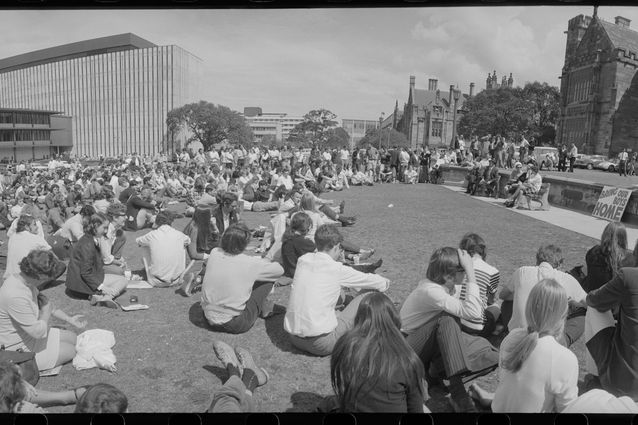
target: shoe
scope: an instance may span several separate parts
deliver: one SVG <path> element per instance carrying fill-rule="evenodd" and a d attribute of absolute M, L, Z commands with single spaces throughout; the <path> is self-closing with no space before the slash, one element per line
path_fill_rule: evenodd
<path fill-rule="evenodd" d="M 106 295 L 95 294 L 90 297 L 90 304 L 93 306 L 100 306 L 115 309 L 117 309 L 119 306 L 111 297 Z"/>
<path fill-rule="evenodd" d="M 346 227 L 354 225 L 355 223 L 354 221 L 346 219 L 340 217 L 339 220 L 341 223 L 342 227 Z"/>
<path fill-rule="evenodd" d="M 352 264 L 348 264 L 350 267 L 361 272 L 366 273 L 373 273 L 382 265 L 383 261 L 384 260 L 380 259 L 378 261 L 374 263 L 364 264 L 357 264 L 359 265 Z"/>
<path fill-rule="evenodd" d="M 359 260 L 361 261 L 366 259 L 370 257 L 374 254 L 375 250 L 373 249 L 368 250 L 362 249 L 361 249 L 359 253 Z"/>
<path fill-rule="evenodd" d="M 217 357 L 222 363 L 227 370 L 229 364 L 235 366 L 239 371 L 240 376 L 243 375 L 243 370 L 244 366 L 238 359 L 235 352 L 231 346 L 220 340 L 216 340 L 213 344 L 213 348 L 215 353 Z"/>
<path fill-rule="evenodd" d="M 236 347 L 235 350 L 236 355 L 243 370 L 244 369 L 248 369 L 252 370 L 255 374 L 257 378 L 258 383 L 258 387 L 266 384 L 269 380 L 269 376 L 265 369 L 258 367 L 255 362 L 251 354 L 247 349 L 240 347 Z"/>
<path fill-rule="evenodd" d="M 345 209 L 345 200 L 342 200 L 339 205 L 339 208 L 340 214 L 344 214 L 343 213 Z"/>
<path fill-rule="evenodd" d="M 184 275 L 182 284 L 180 288 L 181 291 L 185 296 L 190 297 L 192 294 L 192 285 L 194 281 L 195 275 L 191 272 L 189 272 Z"/>

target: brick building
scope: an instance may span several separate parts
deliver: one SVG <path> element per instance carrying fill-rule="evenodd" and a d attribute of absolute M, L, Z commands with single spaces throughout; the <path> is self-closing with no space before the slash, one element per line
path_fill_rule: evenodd
<path fill-rule="evenodd" d="M 463 113 L 463 108 L 467 99 L 473 95 L 475 83 L 470 83 L 469 94 L 463 94 L 452 85 L 449 91 L 439 91 L 437 79 L 428 79 L 428 90 L 416 89 L 415 84 L 415 76 L 410 76 L 410 82 L 408 100 L 404 107 L 403 114 L 396 124 L 395 128 L 407 137 L 412 149 L 422 146 L 437 147 L 446 147 L 451 145 L 454 129 L 454 122 L 458 123 Z M 454 91 L 458 92 L 458 101 L 454 97 Z M 456 105 L 456 115 L 453 113 Z M 399 116 L 396 110 L 394 116 Z"/>
<path fill-rule="evenodd" d="M 561 111 L 557 131 L 557 143 L 562 144 L 575 143 L 581 153 L 600 154 L 615 154 L 625 147 L 637 148 L 638 142 L 636 119 L 638 107 L 631 97 L 638 89 L 628 90 L 632 85 L 638 66 L 638 32 L 629 28 L 630 20 L 617 16 L 614 23 L 607 22 L 597 17 L 597 10 L 595 7 L 593 17 L 580 15 L 570 19 L 568 24 L 565 59 L 561 77 Z M 633 86 L 638 84 L 635 80 Z"/>

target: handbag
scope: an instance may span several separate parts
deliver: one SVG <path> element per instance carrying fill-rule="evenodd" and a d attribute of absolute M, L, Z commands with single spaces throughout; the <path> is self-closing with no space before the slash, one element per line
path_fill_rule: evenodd
<path fill-rule="evenodd" d="M 35 358 L 35 353 L 31 352 L 18 351 L 6 350 L 3 344 L 0 348 L 0 362 L 5 361 L 17 365 L 21 370 L 22 378 L 30 384 L 34 386 L 36 385 L 39 379 L 39 370 Z"/>

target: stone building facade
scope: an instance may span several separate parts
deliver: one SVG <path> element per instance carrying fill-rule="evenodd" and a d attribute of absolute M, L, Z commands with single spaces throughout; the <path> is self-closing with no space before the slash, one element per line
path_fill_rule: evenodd
<path fill-rule="evenodd" d="M 581 153 L 614 155 L 625 147 L 638 147 L 638 138 L 630 136 L 631 123 L 627 119 L 635 119 L 638 109 L 626 96 L 631 96 L 630 86 L 638 68 L 638 32 L 632 30 L 628 19 L 618 16 L 613 24 L 599 18 L 595 7 L 593 17 L 580 15 L 571 19 L 568 24 L 565 60 L 561 76 L 561 113 L 557 127 L 557 143 L 566 144 L 575 143 Z"/>
<path fill-rule="evenodd" d="M 512 88 L 514 83 L 513 77 L 511 72 L 508 79 L 504 74 L 499 85 L 498 80 L 495 69 L 492 75 L 488 74 L 486 81 L 486 90 L 492 90 L 497 89 L 502 87 L 505 88 L 505 87 Z"/>
<path fill-rule="evenodd" d="M 459 93 L 459 98 L 455 102 L 454 95 L 455 88 L 452 84 L 447 92 L 438 89 L 438 79 L 428 79 L 428 90 L 419 89 L 415 88 L 415 76 L 410 76 L 410 82 L 408 99 L 404 106 L 403 114 L 396 124 L 395 129 L 405 134 L 409 141 L 412 149 L 425 146 L 433 148 L 450 146 L 453 137 L 455 120 L 457 125 L 462 116 L 465 102 L 473 95 L 475 83 L 470 83 L 469 94 Z M 456 105 L 456 115 L 453 113 Z M 396 110 L 394 116 L 399 116 Z"/>

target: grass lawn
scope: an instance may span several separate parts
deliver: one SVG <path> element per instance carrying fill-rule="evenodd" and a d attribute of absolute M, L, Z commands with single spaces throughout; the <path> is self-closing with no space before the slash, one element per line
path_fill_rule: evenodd
<path fill-rule="evenodd" d="M 63 282 L 44 291 L 54 304 L 70 314 L 84 314 L 88 322 L 87 329 L 98 328 L 114 331 L 116 340 L 117 374 L 95 369 L 79 371 L 66 364 L 58 377 L 40 378 L 39 389 L 60 390 L 98 382 L 111 383 L 128 395 L 130 412 L 203 412 L 209 406 L 213 393 L 226 380 L 226 372 L 213 354 L 212 343 L 217 338 L 230 344 L 244 346 L 253 352 L 258 363 L 269 371 L 271 379 L 267 385 L 257 390 L 255 399 L 259 411 L 312 411 L 322 396 L 330 395 L 329 359 L 308 356 L 293 348 L 283 330 L 283 315 L 265 321 L 259 318 L 253 329 L 242 335 L 231 335 L 212 332 L 206 326 L 199 303 L 199 292 L 188 299 L 177 294 L 173 289 L 130 290 L 121 297 L 126 301 L 132 293 L 138 296 L 139 302 L 151 306 L 147 311 L 128 312 L 92 307 L 87 302 L 70 299 L 65 295 Z M 402 303 L 425 273 L 426 263 L 435 247 L 457 246 L 464 232 L 474 231 L 483 236 L 488 245 L 487 261 L 501 271 L 501 279 L 508 279 L 518 266 L 535 264 L 535 251 L 543 243 L 556 243 L 563 249 L 567 269 L 576 264 L 584 264 L 585 251 L 595 244 L 595 240 L 450 191 L 440 186 L 395 184 L 351 189 L 342 193 L 326 194 L 326 199 L 347 199 L 346 214 L 359 216 L 357 225 L 342 229 L 347 238 L 363 246 L 377 249 L 373 261 L 380 256 L 385 261 L 378 272 L 393 281 L 388 294 L 393 301 Z M 142 267 L 134 239 L 145 232 L 128 233 L 125 255 L 134 270 Z M 241 216 L 249 226 L 266 225 L 270 214 L 246 212 Z M 453 411 L 446 399 L 426 402 L 433 411 Z M 275 301 L 286 306 L 290 288 L 276 288 Z M 496 373 L 478 379 L 484 387 L 494 391 L 496 385 Z M 583 365 L 584 344 L 579 340 L 572 348 Z M 50 412 L 72 412 L 72 407 L 51 408 Z M 188 219 L 180 219 L 173 225 L 182 230 Z"/>

